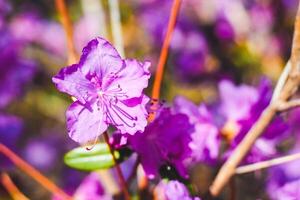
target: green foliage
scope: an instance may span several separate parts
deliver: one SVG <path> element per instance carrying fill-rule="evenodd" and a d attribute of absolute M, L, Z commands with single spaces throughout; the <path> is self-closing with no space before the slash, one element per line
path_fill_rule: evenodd
<path fill-rule="evenodd" d="M 97 144 L 91 149 L 90 150 L 85 147 L 79 147 L 72 150 L 65 154 L 64 159 L 65 164 L 72 168 L 79 169 L 77 170 L 91 171 L 101 169 L 107 169 L 113 167 L 115 164 L 108 145 L 104 143 L 101 143 Z M 117 160 L 120 158 L 120 154 L 118 151 L 114 151 L 115 156 Z"/>

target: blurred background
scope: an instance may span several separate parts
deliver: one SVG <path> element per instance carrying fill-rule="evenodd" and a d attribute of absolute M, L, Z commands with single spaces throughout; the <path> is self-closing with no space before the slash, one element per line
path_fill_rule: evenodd
<path fill-rule="evenodd" d="M 67 54 L 66 37 L 53 0 L 0 0 L 0 141 L 8 146 L 23 158 L 71 194 L 76 189 L 87 174 L 66 167 L 62 160 L 64 153 L 78 145 L 68 137 L 65 125 L 65 111 L 72 100 L 56 90 L 50 78 L 61 68 L 67 65 Z M 262 77 L 266 77 L 275 82 L 289 57 L 292 38 L 294 19 L 298 1 L 292 0 L 183 0 L 172 40 L 162 88 L 162 98 L 170 103 L 177 94 L 183 95 L 197 103 L 201 102 L 212 103 L 218 101 L 218 82 L 224 78 L 229 79 L 237 84 L 242 83 L 257 85 Z M 119 2 L 122 26 L 122 33 L 126 57 L 152 61 L 151 72 L 155 71 L 168 21 L 172 0 L 123 0 Z M 88 41 L 97 36 L 101 36 L 112 42 L 111 23 L 108 0 L 68 0 L 67 4 L 74 30 L 74 41 L 79 54 Z M 31 199 L 51 199 L 50 194 L 33 180 L 15 167 L 5 158 L 0 155 L 0 171 L 8 171 L 17 186 Z M 249 199 L 268 197 L 258 184 L 252 189 L 248 188 L 242 191 L 249 193 Z M 200 177 L 201 188 L 206 188 L 212 177 Z M 4 188 L 0 187 L 0 200 L 10 199 Z M 253 177 L 246 176 L 240 182 L 251 181 Z M 258 191 L 253 198 L 253 191 Z M 146 91 L 149 94 L 151 87 Z"/>

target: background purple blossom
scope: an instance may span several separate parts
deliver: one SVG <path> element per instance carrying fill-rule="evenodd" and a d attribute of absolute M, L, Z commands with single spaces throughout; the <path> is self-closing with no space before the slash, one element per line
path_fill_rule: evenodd
<path fill-rule="evenodd" d="M 183 0 L 171 43 L 161 90 L 161 98 L 156 108 L 151 107 L 155 99 L 150 99 L 153 79 L 166 30 L 172 1 L 168 0 L 126 1 L 119 1 L 125 52 L 125 57 L 136 60 L 128 60 L 120 57 L 111 46 L 106 50 L 114 55 L 114 59 L 97 60 L 97 64 L 103 64 L 100 71 L 90 62 L 94 57 L 95 37 L 101 37 L 113 44 L 110 13 L 106 1 L 99 1 L 103 11 L 99 12 L 99 4 L 95 4 L 93 0 L 67 1 L 67 6 L 74 29 L 74 41 L 78 54 L 86 46 L 81 60 L 74 66 L 62 69 L 67 63 L 66 37 L 53 1 L 13 0 L 0 0 L 0 142 L 6 145 L 52 180 L 67 192 L 81 198 L 100 199 L 118 199 L 116 192 L 111 192 L 111 185 L 97 172 L 82 172 L 67 167 L 63 161 L 64 154 L 79 145 L 68 137 L 66 123 L 70 129 L 80 127 L 85 135 L 77 138 L 83 143 L 91 141 L 100 134 L 93 126 L 95 121 L 112 125 L 107 129 L 110 134 L 121 128 L 117 125 L 128 123 L 131 127 L 117 132 L 123 136 L 115 147 L 126 151 L 131 157 L 120 164 L 127 180 L 133 176 L 133 181 L 129 184 L 130 192 L 136 194 L 137 183 L 132 170 L 136 165 L 136 160 L 140 161 L 148 176 L 153 179 L 149 182 L 149 190 L 160 190 L 163 199 L 197 199 L 196 196 L 204 196 L 211 182 L 220 166 L 237 146 L 270 101 L 274 86 L 282 69 L 290 54 L 294 19 L 298 1 L 292 0 L 262 1 L 238 0 L 227 1 L 209 0 Z M 299 199 L 299 161 L 291 163 L 243 175 L 236 176 L 236 199 Z M 299 152 L 299 125 L 300 115 L 299 108 L 291 111 L 278 114 L 253 147 L 242 163 L 243 165 Z M 92 97 L 99 95 L 87 82 L 100 85 L 106 81 L 118 91 L 119 85 L 129 98 L 118 99 L 118 108 L 132 115 L 142 116 L 137 124 L 124 116 L 120 118 L 116 115 L 100 120 L 98 112 L 94 112 L 93 121 L 88 109 L 96 110 L 97 105 Z M 51 199 L 52 195 L 16 167 L 6 158 L 0 155 L 0 170 L 8 173 L 21 191 L 31 199 Z M 60 80 L 74 80 L 78 78 L 85 88 L 75 87 L 75 91 L 59 88 L 79 100 L 69 108 L 67 122 L 64 114 L 72 102 L 70 96 L 58 92 L 50 79 L 58 73 Z M 129 78 L 118 80 L 108 76 L 104 77 L 102 72 L 110 72 L 119 67 L 126 70 L 120 76 Z M 72 73 L 89 61 L 83 77 Z M 0 183 L 0 198 L 9 199 L 9 195 Z M 156 119 L 151 123 L 146 120 L 148 112 L 156 112 Z M 219 199 L 228 199 L 227 189 Z M 84 89 L 90 89 L 87 97 Z M 116 176 L 109 170 L 113 178 L 117 180 Z M 84 117 L 74 117 L 74 113 Z M 104 18 L 100 19 L 99 14 L 103 14 Z M 92 126 L 86 130 L 87 124 Z"/>

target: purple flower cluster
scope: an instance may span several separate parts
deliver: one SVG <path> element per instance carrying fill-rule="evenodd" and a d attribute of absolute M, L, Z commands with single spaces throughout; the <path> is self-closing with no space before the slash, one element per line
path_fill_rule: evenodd
<path fill-rule="evenodd" d="M 299 199 L 300 197 L 300 176 L 299 167 L 300 161 L 296 160 L 289 163 L 286 163 L 282 165 L 273 167 L 268 170 L 267 189 L 267 191 L 272 200 Z M 299 143 L 298 140 L 294 148 L 290 151 L 289 152 L 290 154 L 299 153 Z"/>
<path fill-rule="evenodd" d="M 203 162 L 209 164 L 214 164 L 218 158 L 221 138 L 219 132 L 218 128 L 215 124 L 213 117 L 207 107 L 203 104 L 197 106 L 193 103 L 183 97 L 178 96 L 174 101 L 174 105 L 175 109 L 178 113 L 182 113 L 188 116 L 189 120 L 195 127 L 195 129 L 191 135 L 192 140 L 189 146 L 192 150 L 192 154 L 191 156 L 194 162 Z"/>
<path fill-rule="evenodd" d="M 189 145 L 192 139 L 190 134 L 194 128 L 192 124 L 190 124 L 187 116 L 183 114 L 173 114 L 170 108 L 163 108 L 159 113 L 158 112 L 155 120 L 147 126 L 144 132 L 140 132 L 128 138 L 129 139 L 129 143 L 133 150 L 137 152 L 139 155 L 144 169 L 149 178 L 154 178 L 162 167 L 170 165 L 174 167 L 178 172 L 181 176 L 187 178 L 187 172 L 185 162 L 185 160 L 189 158 L 191 151 Z"/>
<path fill-rule="evenodd" d="M 188 190 L 187 190 L 186 186 L 178 181 L 168 181 L 170 182 L 161 181 L 156 187 L 155 192 L 158 198 L 158 199 L 163 200 L 202 200 L 198 197 L 191 197 Z"/>
<path fill-rule="evenodd" d="M 227 157 L 243 138 L 260 115 L 263 110 L 268 104 L 271 98 L 272 92 L 271 84 L 267 79 L 263 79 L 260 84 L 258 89 L 246 85 L 236 86 L 232 83 L 228 81 L 222 81 L 219 85 L 220 95 L 221 99 L 220 112 L 224 119 L 224 124 L 222 130 L 223 135 L 230 141 L 230 148 Z M 288 126 L 279 115 L 273 121 L 268 127 L 260 138 L 256 142 L 248 155 L 245 159 L 245 162 L 251 163 L 267 159 L 277 154 L 276 146 L 283 139 L 287 132 Z"/>
<path fill-rule="evenodd" d="M 35 62 L 25 57 L 24 54 L 25 44 L 21 42 L 16 38 L 13 35 L 9 29 L 9 25 L 6 20 L 6 19 L 11 11 L 11 7 L 10 3 L 4 0 L 0 0 L 0 70 L 0 142 L 6 145 L 11 148 L 15 149 L 17 141 L 20 137 L 22 132 L 23 126 L 22 119 L 11 114 L 7 114 L 7 109 L 10 104 L 14 101 L 19 99 L 21 95 L 24 91 L 24 85 L 32 79 L 35 72 Z"/>

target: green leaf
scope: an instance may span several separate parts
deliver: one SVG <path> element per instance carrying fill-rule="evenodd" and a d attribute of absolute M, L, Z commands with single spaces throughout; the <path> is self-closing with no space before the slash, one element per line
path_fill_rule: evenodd
<path fill-rule="evenodd" d="M 65 164 L 71 167 L 79 170 L 90 171 L 101 169 L 107 169 L 113 167 L 115 164 L 112 156 L 110 152 L 109 146 L 105 143 L 99 143 L 94 146 L 91 150 L 89 150 L 85 147 L 79 147 L 72 150 L 65 154 L 64 159 Z M 120 153 L 117 151 L 114 152 L 116 159 L 120 159 Z"/>

